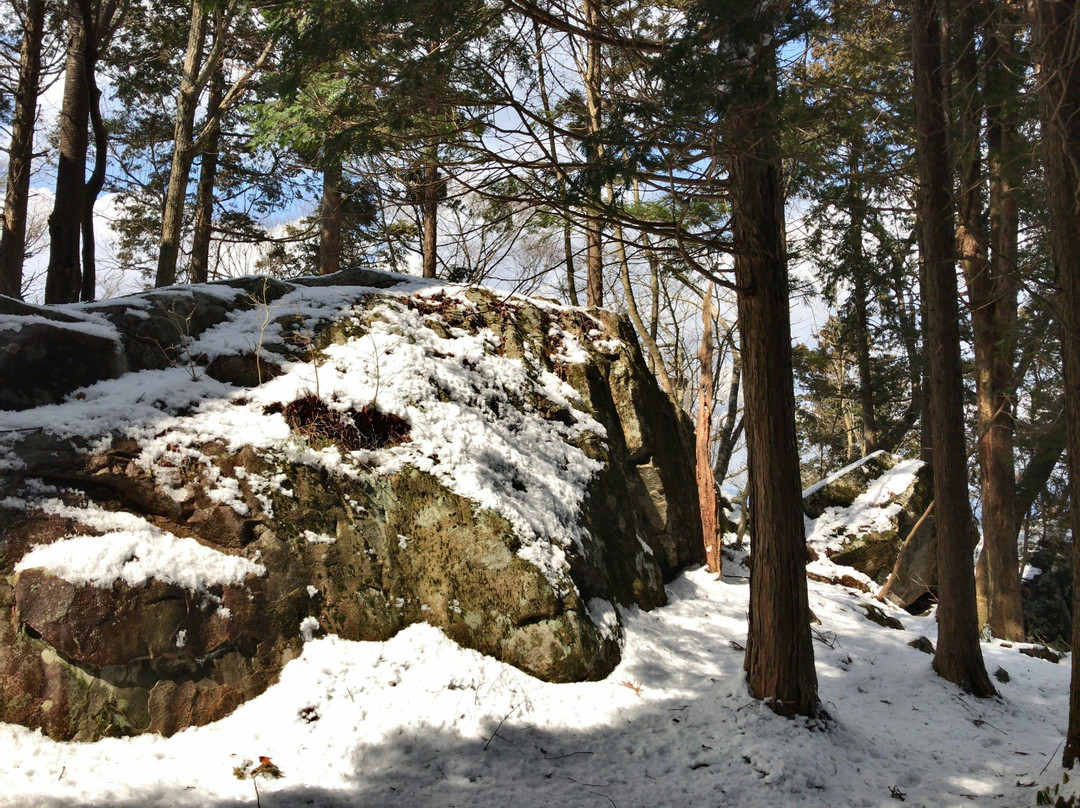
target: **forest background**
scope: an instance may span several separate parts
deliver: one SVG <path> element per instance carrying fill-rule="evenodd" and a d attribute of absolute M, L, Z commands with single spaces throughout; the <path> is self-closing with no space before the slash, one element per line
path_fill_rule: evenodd
<path fill-rule="evenodd" d="M 284 276 L 369 264 L 624 310 L 663 389 L 698 423 L 700 485 L 725 489 L 781 583 L 751 582 L 750 689 L 782 712 L 816 712 L 804 579 L 793 604 L 776 604 L 770 589 L 802 577 L 801 487 L 854 459 L 881 449 L 933 461 L 941 579 L 938 672 L 979 696 L 993 693 L 978 650 L 978 633 L 1026 638 L 1019 572 L 1035 544 L 1066 546 L 1080 506 L 1064 460 L 1080 465 L 1080 14 L 1071 0 L 914 0 L 910 3 L 548 0 L 241 2 L 237 0 L 7 0 L 0 32 L 0 108 L 9 141 L 0 254 L 0 293 L 55 305 L 133 289 L 261 272 Z M 754 677 L 777 663 L 753 626 L 784 628 L 767 642 L 800 649 L 772 683 Z M 815 332 L 791 345 L 790 306 L 821 312 Z M 1066 761 L 1080 753 L 1080 699 L 1075 701 Z M 982 524 L 978 564 L 969 564 L 973 512 Z M 705 536 L 712 566 L 720 567 L 719 544 Z"/>

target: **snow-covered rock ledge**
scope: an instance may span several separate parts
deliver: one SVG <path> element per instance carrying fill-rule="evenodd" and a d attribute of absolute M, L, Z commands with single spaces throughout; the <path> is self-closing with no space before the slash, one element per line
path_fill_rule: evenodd
<path fill-rule="evenodd" d="M 164 733 L 218 719 L 268 686 L 307 639 L 324 634 L 383 641 L 413 622 L 432 623 L 458 642 L 553 682 L 601 678 L 619 662 L 622 607 L 652 608 L 665 602 L 663 582 L 701 555 L 689 430 L 649 375 L 629 325 L 608 312 L 565 308 L 484 289 L 452 287 L 367 269 L 287 283 L 264 278 L 163 290 L 102 303 L 40 309 L 0 299 L 0 364 L 7 379 L 0 417 L 0 720 L 42 728 L 53 737 L 86 739 L 151 730 Z"/>

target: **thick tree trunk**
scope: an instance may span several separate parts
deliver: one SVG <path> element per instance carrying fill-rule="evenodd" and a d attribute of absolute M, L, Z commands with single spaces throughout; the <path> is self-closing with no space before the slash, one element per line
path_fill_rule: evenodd
<path fill-rule="evenodd" d="M 35 119 L 41 71 L 41 54 L 44 32 L 45 0 L 27 0 L 23 23 L 23 36 L 20 48 L 20 63 L 8 163 L 7 183 L 0 240 L 0 294 L 21 298 L 22 274 L 24 260 Z"/>
<path fill-rule="evenodd" d="M 199 0 L 192 0 L 190 26 L 177 103 L 174 130 L 173 152 L 164 207 L 159 248 L 159 257 L 155 285 L 159 287 L 175 284 L 180 250 L 184 207 L 191 165 L 194 159 L 193 144 L 194 121 L 201 88 L 198 77 L 203 65 L 203 56 L 208 20 L 205 5 Z"/>
<path fill-rule="evenodd" d="M 65 303 L 78 301 L 81 292 L 80 231 L 82 220 L 88 138 L 89 100 L 85 68 L 87 37 L 77 0 L 71 0 L 69 7 L 69 38 L 65 68 L 65 81 L 61 115 L 59 148 L 53 211 L 49 218 L 50 252 L 45 291 L 45 303 Z"/>
<path fill-rule="evenodd" d="M 213 228 L 215 193 L 220 144 L 220 126 L 214 126 L 200 157 L 200 171 L 195 204 L 189 278 L 191 283 L 206 283 L 209 278 L 209 259 Z M 212 118 L 218 114 L 225 90 L 225 79 L 223 71 L 219 69 L 214 71 L 209 86 L 207 105 L 207 117 Z"/>
<path fill-rule="evenodd" d="M 972 556 L 971 510 L 968 498 L 959 325 L 958 288 L 954 252 L 954 238 L 945 108 L 943 104 L 940 17 L 936 0 L 912 0 L 912 50 L 915 79 L 916 130 L 919 179 L 918 210 L 922 224 L 928 322 L 927 352 L 930 357 L 930 390 L 939 589 L 938 621 L 939 635 L 933 666 L 939 675 L 977 697 L 996 694 L 985 669 L 979 644 Z"/>
<path fill-rule="evenodd" d="M 982 496 L 982 525 L 987 574 L 985 622 L 994 636 L 1017 642 L 1025 638 L 1017 547 L 1013 402 L 1018 294 L 1015 276 L 1018 251 L 1018 218 L 1014 174 L 1015 111 L 1010 97 L 1020 97 L 1012 71 L 1020 72 L 1011 55 L 1015 42 L 1007 27 L 1011 22 L 1002 18 L 1003 3 L 985 38 L 990 43 L 987 64 L 987 152 L 990 183 L 990 259 L 983 277 L 968 279 L 975 347 L 978 447 Z"/>
<path fill-rule="evenodd" d="M 748 463 L 749 520 L 752 543 L 749 626 L 745 662 L 750 692 L 781 715 L 815 715 L 819 709 L 811 636 L 805 567 L 806 555 L 798 452 L 796 439 L 787 266 L 783 226 L 783 202 L 779 154 L 773 109 L 775 89 L 775 53 L 764 47 L 742 82 L 741 97 L 728 112 L 728 123 L 732 132 L 730 175 L 733 233 L 737 248 L 734 261 L 741 339 Z"/>
<path fill-rule="evenodd" d="M 342 200 L 341 190 L 343 175 L 342 164 L 338 161 L 323 170 L 323 191 L 320 208 L 319 272 L 324 275 L 338 272 L 341 266 Z"/>
<path fill-rule="evenodd" d="M 1042 112 L 1043 155 L 1051 220 L 1051 248 L 1060 291 L 1064 392 L 1068 440 L 1069 500 L 1073 537 L 1080 536 L 1080 4 L 1075 0 L 1033 0 L 1036 33 L 1034 38 L 1040 63 L 1039 90 Z M 1062 764 L 1068 769 L 1080 759 L 1080 652 L 1072 655 L 1069 719 Z M 1072 647 L 1080 649 L 1080 598 L 1074 596 Z M 1080 593 L 1080 541 L 1073 540 L 1073 590 Z"/>

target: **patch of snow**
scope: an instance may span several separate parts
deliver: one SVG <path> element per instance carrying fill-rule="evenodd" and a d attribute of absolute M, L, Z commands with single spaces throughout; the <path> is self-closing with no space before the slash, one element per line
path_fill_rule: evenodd
<path fill-rule="evenodd" d="M 597 627 L 603 637 L 610 639 L 617 638 L 620 627 L 620 623 L 618 613 L 612 603 L 602 598 L 592 598 L 587 601 L 586 606 L 591 622 Z"/>
<path fill-rule="evenodd" d="M 312 616 L 307 616 L 300 621 L 299 632 L 301 637 L 305 643 L 310 642 L 314 639 L 316 634 L 321 628 L 317 619 Z"/>
<path fill-rule="evenodd" d="M 106 511 L 97 507 L 73 507 L 55 499 L 34 503 L 46 512 L 72 518 L 93 529 L 106 531 L 102 535 L 72 536 L 44 545 L 37 545 L 24 555 L 14 567 L 15 572 L 35 568 L 45 570 L 73 584 L 109 588 L 117 579 L 134 588 L 154 579 L 198 592 L 206 591 L 210 586 L 240 584 L 249 575 L 262 576 L 266 568 L 244 557 L 226 554 L 201 544 L 194 539 L 177 537 L 132 514 Z"/>
<path fill-rule="evenodd" d="M 317 544 L 332 544 L 336 542 L 336 538 L 327 534 L 317 533 L 306 529 L 303 534 L 307 542 Z"/>

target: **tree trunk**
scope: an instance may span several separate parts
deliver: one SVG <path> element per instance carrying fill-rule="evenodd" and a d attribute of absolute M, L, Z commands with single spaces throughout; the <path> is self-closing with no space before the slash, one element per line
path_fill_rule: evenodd
<path fill-rule="evenodd" d="M 422 234 L 423 278 L 437 278 L 437 240 L 438 212 L 440 197 L 440 177 L 437 163 L 433 159 L 422 167 L 423 174 L 422 201 Z"/>
<path fill-rule="evenodd" d="M 734 262 L 741 339 L 748 463 L 749 518 L 752 541 L 749 624 L 745 661 L 750 692 L 781 715 L 815 715 L 819 709 L 811 634 L 805 569 L 806 553 L 795 420 L 786 247 L 783 232 L 783 201 L 776 127 L 772 106 L 775 94 L 775 51 L 765 46 L 742 80 L 740 97 L 726 114 L 732 135 L 730 166 L 733 235 L 737 246 Z"/>
<path fill-rule="evenodd" d="M 80 238 L 88 141 L 89 100 L 85 68 L 87 36 L 77 0 L 71 0 L 69 7 L 69 37 L 65 67 L 65 80 L 61 115 L 59 148 L 53 211 L 49 219 L 50 251 L 45 292 L 45 303 L 66 303 L 78 301 L 81 291 Z"/>
<path fill-rule="evenodd" d="M 702 303 L 702 317 L 703 331 L 698 353 L 699 367 L 699 385 L 698 410 L 695 435 L 696 439 L 696 478 L 703 533 L 703 540 L 707 568 L 718 575 L 722 573 L 721 534 L 719 527 L 716 486 L 711 461 L 711 446 L 714 378 L 713 373 L 715 347 L 711 305 L 714 288 L 711 281 L 707 286 Z"/>
<path fill-rule="evenodd" d="M 45 0 L 27 0 L 23 25 L 18 84 L 15 94 L 15 104 L 2 225 L 0 232 L 0 294 L 21 298 L 22 274 L 24 260 L 35 119 L 40 80 L 42 43 L 44 34 Z"/>
<path fill-rule="evenodd" d="M 200 0 L 193 0 L 188 39 L 177 102 L 174 132 L 173 152 L 165 200 L 159 246 L 159 257 L 155 285 L 159 287 L 170 285 L 176 282 L 185 201 L 190 170 L 194 155 L 192 146 L 195 115 L 201 88 L 198 78 L 201 69 L 208 21 L 205 5 Z"/>
<path fill-rule="evenodd" d="M 602 232 L 603 224 L 599 208 L 602 185 L 599 176 L 603 152 L 599 142 L 602 111 L 602 68 L 600 43 L 590 38 L 586 44 L 586 72 L 584 77 L 587 119 L 586 160 L 589 179 L 585 214 L 587 291 L 587 306 L 603 306 L 603 256 Z M 597 0 L 584 0 L 584 14 L 586 31 L 600 30 L 600 12 Z"/>
<path fill-rule="evenodd" d="M 324 275 L 338 272 L 341 266 L 342 200 L 341 188 L 343 176 L 342 163 L 337 161 L 323 170 L 323 191 L 320 212 L 319 272 Z"/>
<path fill-rule="evenodd" d="M 99 57 L 99 38 L 102 33 L 99 29 L 91 0 L 80 0 L 79 4 L 87 37 L 84 66 L 88 100 L 88 114 L 94 138 L 95 156 L 93 170 L 85 183 L 81 217 L 82 253 L 82 268 L 81 301 L 93 301 L 96 297 L 96 240 L 93 215 L 96 201 L 105 183 L 107 162 L 108 135 L 101 112 L 101 92 L 96 83 L 96 68 Z"/>
<path fill-rule="evenodd" d="M 918 210 L 922 224 L 928 322 L 927 352 L 930 357 L 930 391 L 939 589 L 938 621 L 939 635 L 933 666 L 939 675 L 978 697 L 996 694 L 985 669 L 979 644 L 972 557 L 971 510 L 968 498 L 959 327 L 959 311 L 946 125 L 947 118 L 943 102 L 940 17 L 936 0 L 912 0 L 912 40 L 919 181 Z"/>
<path fill-rule="evenodd" d="M 193 221 L 193 229 L 189 279 L 193 283 L 206 283 L 209 278 L 209 258 L 213 227 L 216 178 L 219 158 L 220 138 L 220 126 L 215 126 L 200 157 L 200 169 Z M 225 90 L 225 77 L 221 68 L 215 70 L 209 85 L 207 105 L 207 119 L 212 118 L 218 114 Z"/>
<path fill-rule="evenodd" d="M 990 182 L 990 258 L 982 277 L 968 278 L 974 337 L 979 461 L 982 497 L 982 529 L 986 563 L 985 622 L 994 636 L 1013 641 L 1025 639 L 1017 547 L 1013 399 L 1018 295 L 1015 277 L 1018 248 L 1018 220 L 1012 151 L 1015 138 L 1015 112 L 1013 99 L 1020 95 L 1011 71 L 1019 69 L 1011 55 L 1016 41 L 1005 26 L 1012 24 L 1003 18 L 1004 4 L 1000 5 L 985 38 L 989 45 L 987 64 L 987 159 Z"/>
<path fill-rule="evenodd" d="M 1039 90 L 1042 113 L 1043 154 L 1051 220 L 1051 247 L 1060 293 L 1064 390 L 1068 443 L 1067 448 L 1070 483 L 1069 503 L 1073 536 L 1080 536 L 1080 4 L 1073 0 L 1034 0 L 1035 22 L 1035 44 L 1040 63 Z M 1072 654 L 1069 719 L 1063 758 L 1064 767 L 1069 768 L 1080 759 L 1080 652 Z M 1073 540 L 1073 590 L 1080 593 L 1080 541 Z M 1080 598 L 1074 596 L 1072 646 L 1080 649 Z"/>
<path fill-rule="evenodd" d="M 847 203 L 849 219 L 847 254 L 854 285 L 854 307 L 857 333 L 856 338 L 856 353 L 859 388 L 860 416 L 863 436 L 861 451 L 863 458 L 877 450 L 878 437 L 872 381 L 870 350 L 872 343 L 869 325 L 869 308 L 864 241 L 865 202 L 860 184 L 857 179 L 860 175 L 859 160 L 862 144 L 861 139 L 849 142 L 847 193 Z"/>

